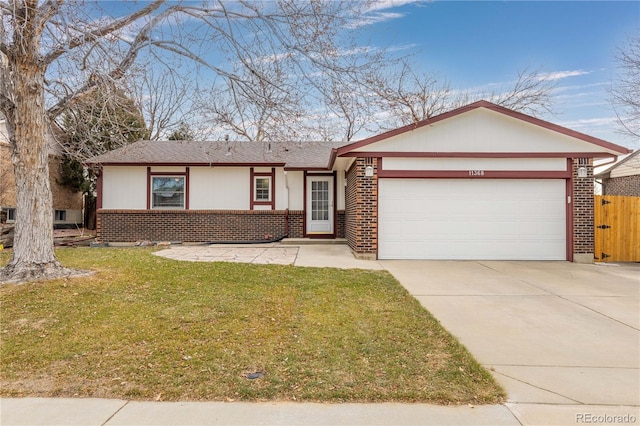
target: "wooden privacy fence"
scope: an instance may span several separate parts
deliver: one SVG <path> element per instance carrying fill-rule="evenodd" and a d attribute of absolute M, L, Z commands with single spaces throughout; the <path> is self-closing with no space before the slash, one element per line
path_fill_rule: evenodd
<path fill-rule="evenodd" d="M 595 243 L 594 254 L 597 261 L 610 262 L 614 261 L 623 262 L 640 262 L 640 197 L 626 196 L 608 196 L 596 195 L 594 202 L 594 234 Z"/>

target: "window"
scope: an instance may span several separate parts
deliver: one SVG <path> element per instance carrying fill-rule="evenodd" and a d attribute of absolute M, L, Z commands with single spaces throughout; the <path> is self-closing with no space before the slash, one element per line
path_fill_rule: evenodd
<path fill-rule="evenodd" d="M 7 211 L 7 222 L 13 222 L 15 221 L 16 213 L 16 209 L 14 208 L 8 208 Z"/>
<path fill-rule="evenodd" d="M 185 177 L 167 176 L 154 176 L 152 179 L 152 200 L 151 207 L 154 208 L 164 209 L 162 208 L 170 209 L 174 208 L 178 209 L 185 208 Z"/>
<path fill-rule="evenodd" d="M 66 220 L 66 210 L 55 210 L 54 213 L 54 221 L 61 222 L 65 222 Z"/>
<path fill-rule="evenodd" d="M 269 202 L 271 199 L 270 189 L 271 185 L 271 177 L 254 177 L 254 200 L 259 202 L 261 201 L 265 202 Z"/>
<path fill-rule="evenodd" d="M 311 196 L 312 205 L 311 210 L 312 216 L 312 220 L 329 220 L 329 182 L 325 180 L 320 181 L 312 181 Z"/>

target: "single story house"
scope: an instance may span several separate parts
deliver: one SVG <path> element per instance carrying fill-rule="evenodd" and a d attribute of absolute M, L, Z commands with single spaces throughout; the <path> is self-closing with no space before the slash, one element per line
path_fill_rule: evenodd
<path fill-rule="evenodd" d="M 621 160 L 616 162 L 600 172 L 595 174 L 595 178 L 602 186 L 602 195 L 639 196 L 640 196 L 640 150 L 638 150 Z"/>
<path fill-rule="evenodd" d="M 593 158 L 617 157 L 630 151 L 626 148 L 482 100 L 435 117 L 352 143 L 310 142 L 247 143 L 241 142 L 141 141 L 94 158 L 87 163 L 99 169 L 97 238 L 104 242 L 152 240 L 215 242 L 252 242 L 276 240 L 284 237 L 345 238 L 356 256 L 373 259 L 469 259 L 593 261 Z"/>

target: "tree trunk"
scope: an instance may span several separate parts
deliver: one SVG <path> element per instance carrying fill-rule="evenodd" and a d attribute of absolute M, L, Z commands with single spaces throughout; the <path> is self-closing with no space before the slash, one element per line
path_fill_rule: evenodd
<path fill-rule="evenodd" d="M 89 194 L 85 194 L 85 201 L 84 224 L 85 228 L 92 230 L 96 230 L 97 218 L 97 199 L 93 196 Z"/>
<path fill-rule="evenodd" d="M 37 279 L 45 279 L 71 274 L 57 260 L 54 253 L 52 196 L 49 178 L 49 147 L 45 138 L 44 79 L 44 67 L 40 62 L 38 37 L 34 28 L 30 28 L 28 24 L 15 34 L 22 38 L 15 44 L 20 47 L 7 58 L 7 66 L 12 81 L 3 88 L 14 105 L 7 117 L 7 124 L 14 168 L 16 187 L 16 217 L 14 243 L 12 259 L 8 265 L 0 271 L 0 282 L 19 282 Z"/>

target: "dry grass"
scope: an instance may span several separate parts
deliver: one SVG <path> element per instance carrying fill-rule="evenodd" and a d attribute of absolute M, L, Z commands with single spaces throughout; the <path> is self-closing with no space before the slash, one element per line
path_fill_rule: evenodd
<path fill-rule="evenodd" d="M 59 249 L 58 258 L 68 267 L 99 271 L 91 277 L 1 287 L 0 396 L 65 396 L 176 400 L 402 401 L 446 404 L 491 403 L 501 402 L 505 395 L 492 378 L 448 332 L 386 272 L 225 263 L 187 263 L 151 256 L 151 249 L 86 249 Z M 0 253 L 0 264 L 9 261 L 7 251 Z M 249 379 L 250 373 L 260 373 L 261 378 Z"/>

